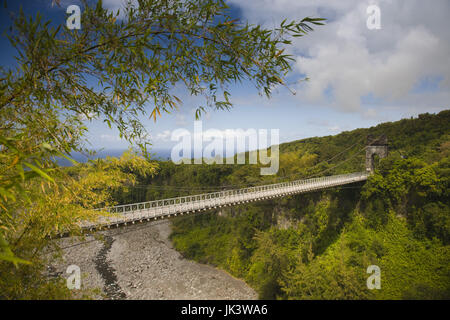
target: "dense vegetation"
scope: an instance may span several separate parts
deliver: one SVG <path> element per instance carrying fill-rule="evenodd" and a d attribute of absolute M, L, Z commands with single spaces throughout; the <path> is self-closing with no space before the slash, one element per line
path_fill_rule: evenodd
<path fill-rule="evenodd" d="M 328 174 L 362 170 L 364 152 L 358 153 L 365 142 L 363 138 L 369 134 L 376 136 L 385 133 L 389 139 L 390 155 L 380 161 L 375 174 L 364 184 L 356 184 L 330 190 L 240 206 L 235 208 L 175 220 L 172 238 L 176 248 L 189 258 L 218 266 L 245 280 L 257 290 L 261 298 L 298 299 L 385 299 L 450 298 L 450 212 L 449 208 L 450 146 L 450 111 L 443 111 L 437 115 L 423 114 L 417 118 L 382 124 L 368 129 L 359 129 L 333 136 L 296 141 L 280 145 L 281 166 L 279 176 L 300 177 L 317 173 Z M 130 193 L 136 200 L 140 197 L 153 198 L 189 193 L 200 192 L 202 186 L 238 186 L 253 183 L 258 179 L 258 170 L 249 166 L 178 166 L 168 163 L 161 163 L 158 175 Z M 382 290 L 368 290 L 366 284 L 366 268 L 373 263 L 381 268 Z M 362 141 L 331 161 L 326 161 L 360 140 Z M 277 181 L 276 176 L 264 179 Z"/>
<path fill-rule="evenodd" d="M 307 17 L 298 21 L 283 21 L 278 28 L 268 29 L 236 20 L 224 0 L 181 0 L 165 1 L 141 0 L 137 3 L 126 1 L 118 13 L 103 7 L 102 1 L 81 0 L 80 29 L 67 28 L 63 18 L 67 12 L 62 8 L 53 12 L 62 16 L 56 22 L 45 18 L 38 10 L 33 17 L 27 10 L 10 11 L 10 21 L 2 35 L 7 37 L 14 52 L 12 65 L 0 65 L 0 298 L 46 298 L 67 297 L 68 291 L 48 283 L 42 275 L 47 258 L 42 251 L 52 245 L 50 238 L 62 232 L 79 234 L 79 220 L 95 219 L 95 212 L 88 209 L 108 203 L 113 195 L 125 193 L 134 180 L 141 180 L 154 171 L 154 165 L 138 157 L 101 161 L 66 171 L 59 168 L 55 157 L 65 157 L 73 151 L 88 151 L 86 122 L 96 119 L 118 129 L 120 136 L 139 148 L 142 155 L 148 160 L 148 133 L 142 119 L 149 118 L 157 119 L 163 113 L 179 108 L 183 101 L 173 94 L 175 87 L 195 96 L 202 96 L 203 105 L 197 106 L 197 117 L 208 107 L 221 110 L 232 108 L 232 101 L 229 87 L 238 82 L 250 80 L 261 94 L 270 97 L 275 85 L 285 85 L 285 78 L 291 69 L 292 56 L 283 52 L 292 42 L 293 37 L 301 37 L 313 30 L 311 26 L 322 25 L 323 19 Z M 1 3 L 8 12 L 8 0 Z M 137 177 L 135 165 L 141 166 Z M 56 0 L 51 3 L 59 5 L 61 1 Z"/>
<path fill-rule="evenodd" d="M 0 262 L 0 299 L 52 299 L 71 298 L 73 293 L 67 289 L 64 279 L 53 278 L 49 279 L 46 266 L 60 257 L 59 243 L 54 239 L 65 233 L 84 238 L 77 223 L 84 220 L 95 220 L 99 213 L 89 209 L 115 203 L 112 194 L 134 184 L 137 179 L 153 175 L 155 171 L 156 164 L 148 161 L 131 153 L 127 152 L 120 158 L 108 158 L 59 170 L 53 173 L 53 183 L 43 180 L 35 179 L 27 182 L 23 187 L 27 190 L 27 198 L 17 198 L 14 207 L 10 206 L 14 211 L 12 228 L 5 230 L 6 239 L 8 239 L 10 250 L 19 253 L 24 262 L 15 266 L 7 262 Z M 88 297 L 92 294 L 89 289 L 77 293 L 76 297 Z"/>

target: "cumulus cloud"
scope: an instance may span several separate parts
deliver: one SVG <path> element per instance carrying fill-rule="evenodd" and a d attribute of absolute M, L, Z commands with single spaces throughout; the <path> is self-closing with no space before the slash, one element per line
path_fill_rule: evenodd
<path fill-rule="evenodd" d="M 100 138 L 103 142 L 113 143 L 116 142 L 120 142 L 122 140 L 119 136 L 108 134 L 102 134 L 101 133 Z"/>
<path fill-rule="evenodd" d="M 428 92 L 416 92 L 424 79 L 431 77 L 438 79 L 431 107 L 435 107 L 434 103 L 448 106 L 448 96 L 450 84 L 450 32 L 446 22 L 450 6 L 450 1 L 433 1 L 432 5 L 423 1 L 327 1 L 265 0 L 244 2 L 236 0 L 231 0 L 234 4 L 242 8 L 244 17 L 252 23 L 261 23 L 268 27 L 273 27 L 285 18 L 298 20 L 306 16 L 324 17 L 329 21 L 324 27 L 317 27 L 313 33 L 294 42 L 294 47 L 289 50 L 296 56 L 295 69 L 299 75 L 307 75 L 311 80 L 297 85 L 298 98 L 310 102 L 335 107 L 344 111 L 357 111 L 368 117 L 374 116 L 375 108 L 362 109 L 364 98 L 370 97 L 380 105 L 385 104 L 406 106 Z M 381 10 L 381 30 L 369 30 L 366 25 L 368 16 L 366 10 L 370 4 L 377 4 Z"/>
<path fill-rule="evenodd" d="M 361 97 L 369 94 L 388 99 L 399 99 L 408 94 L 423 77 L 438 74 L 446 65 L 441 66 L 448 58 L 450 54 L 449 46 L 441 42 L 424 27 L 419 26 L 410 30 L 398 43 L 392 50 L 390 54 L 383 57 L 370 53 L 366 47 L 350 42 L 343 44 L 342 42 L 319 46 L 316 55 L 310 58 L 298 57 L 297 66 L 300 71 L 307 74 L 311 74 L 312 80 L 305 86 L 307 97 L 313 100 L 319 100 L 323 95 L 327 88 L 332 87 L 336 105 L 345 110 L 354 111 L 359 109 Z M 446 71 L 443 75 L 445 81 L 448 81 L 449 75 Z"/>
<path fill-rule="evenodd" d="M 138 1 L 136 0 L 103 0 L 103 7 L 109 9 L 111 12 L 116 13 L 119 11 L 119 19 L 123 19 L 125 16 L 125 10 L 128 5 L 130 5 L 136 8 L 138 5 Z"/>
<path fill-rule="evenodd" d="M 156 141 L 165 142 L 170 141 L 171 133 L 171 131 L 169 130 L 164 130 L 163 132 L 157 133 L 154 140 Z"/>

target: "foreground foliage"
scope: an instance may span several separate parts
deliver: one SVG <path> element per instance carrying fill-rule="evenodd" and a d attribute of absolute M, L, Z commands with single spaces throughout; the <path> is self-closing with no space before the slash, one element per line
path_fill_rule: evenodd
<path fill-rule="evenodd" d="M 154 174 L 156 165 L 131 153 L 125 153 L 120 159 L 114 158 L 108 158 L 104 160 L 98 160 L 72 168 L 60 169 L 53 173 L 53 183 L 40 179 L 34 179 L 26 184 L 27 198 L 19 198 L 9 207 L 13 214 L 5 220 L 4 237 L 13 252 L 19 253 L 24 262 L 16 266 L 9 261 L 0 261 L 0 298 L 7 299 L 37 299 L 70 298 L 71 294 L 66 287 L 65 282 L 57 279 L 49 282 L 48 274 L 44 272 L 49 262 L 60 257 L 58 242 L 52 240 L 63 234 L 70 234 L 74 236 L 82 236 L 78 223 L 82 221 L 95 221 L 98 217 L 98 212 L 91 209 L 116 204 L 111 194 L 134 184 L 137 177 L 148 177 Z"/>

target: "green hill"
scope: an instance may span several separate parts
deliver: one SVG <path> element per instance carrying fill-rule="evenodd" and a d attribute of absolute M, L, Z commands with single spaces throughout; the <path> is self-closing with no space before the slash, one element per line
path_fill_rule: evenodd
<path fill-rule="evenodd" d="M 386 134 L 389 140 L 389 157 L 381 160 L 374 174 L 367 183 L 348 186 L 326 191 L 298 195 L 234 208 L 175 220 L 172 237 L 175 247 L 188 258 L 218 266 L 245 280 L 259 292 L 261 298 L 294 299 L 417 299 L 450 298 L 450 216 L 448 195 L 450 164 L 450 110 L 435 114 L 424 114 L 416 118 L 381 124 L 375 127 L 350 131 L 333 136 L 309 138 L 280 145 L 280 170 L 277 177 L 266 177 L 264 182 L 299 178 L 319 173 L 330 174 L 363 170 L 365 136 Z M 238 186 L 261 182 L 258 169 L 254 166 L 243 165 L 227 166 L 176 166 L 163 162 L 160 174 L 152 183 L 182 186 L 195 193 L 202 186 Z M 381 271 L 381 290 L 368 290 L 366 281 L 369 276 L 366 272 L 368 265 L 378 265 Z M 149 189 L 147 196 L 155 197 L 168 195 L 185 194 L 185 190 Z"/>

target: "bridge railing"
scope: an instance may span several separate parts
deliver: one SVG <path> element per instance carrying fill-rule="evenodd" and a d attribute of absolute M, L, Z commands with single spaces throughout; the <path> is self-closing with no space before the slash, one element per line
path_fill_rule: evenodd
<path fill-rule="evenodd" d="M 235 202 L 252 200 L 256 198 L 275 196 L 276 195 L 325 188 L 325 187 L 365 180 L 369 174 L 365 172 L 359 172 L 355 173 L 328 176 L 303 180 L 298 180 L 273 184 L 257 186 L 240 189 L 225 190 L 221 191 L 163 199 L 130 204 L 120 205 L 96 210 L 106 211 L 112 213 L 130 214 L 137 211 L 148 210 L 155 212 L 166 212 L 170 213 L 171 208 L 175 214 L 177 207 L 191 208 L 193 210 L 197 210 L 203 208 L 205 203 L 216 206 L 224 205 L 230 202 Z M 163 210 L 165 208 L 170 210 Z"/>

